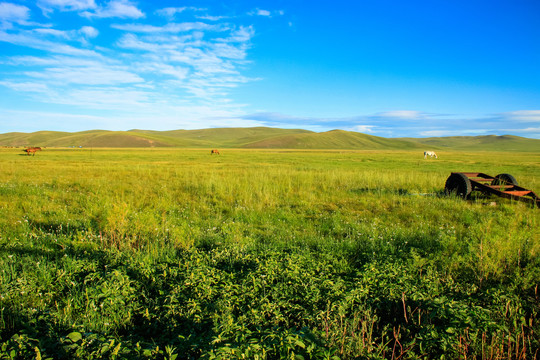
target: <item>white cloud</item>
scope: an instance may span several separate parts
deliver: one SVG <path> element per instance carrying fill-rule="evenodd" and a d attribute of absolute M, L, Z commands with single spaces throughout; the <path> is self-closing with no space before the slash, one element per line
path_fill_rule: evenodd
<path fill-rule="evenodd" d="M 267 17 L 271 16 L 271 12 L 267 10 L 264 10 L 261 9 L 257 10 L 257 15 L 262 16 L 267 16 Z"/>
<path fill-rule="evenodd" d="M 213 21 L 217 21 L 229 18 L 228 16 L 216 16 L 206 15 L 202 15 L 200 16 L 196 16 L 197 19 Z"/>
<path fill-rule="evenodd" d="M 150 52 L 157 52 L 163 50 L 165 50 L 163 46 L 159 44 L 147 42 L 140 40 L 136 35 L 132 34 L 125 34 L 116 44 L 121 48 L 132 50 L 140 50 Z M 172 49 L 175 47 L 169 47 Z"/>
<path fill-rule="evenodd" d="M 263 126 L 262 122 L 242 118 L 243 112 L 238 106 L 225 104 L 195 105 L 190 103 L 183 105 L 173 105 L 165 102 L 157 107 L 151 93 L 133 91 L 125 93 L 123 89 L 99 88 L 90 92 L 80 91 L 58 99 L 67 105 L 89 105 L 102 110 L 114 110 L 119 107 L 130 110 L 114 114 L 114 123 L 109 116 L 95 116 L 75 111 L 50 112 L 30 111 L 11 111 L 0 108 L 0 119 L 18 118 L 20 122 L 5 125 L 4 129 L 11 124 L 9 131 L 21 131 L 21 123 L 24 131 L 51 130 L 74 131 L 80 131 L 83 123 L 83 130 L 104 128 L 111 130 L 123 130 L 135 128 L 158 130 L 187 129 L 195 129 L 211 127 L 242 127 Z"/>
<path fill-rule="evenodd" d="M 27 36 L 31 38 L 33 36 L 37 38 L 56 38 L 59 40 L 74 40 L 79 41 L 85 44 L 88 44 L 88 39 L 94 38 L 98 36 L 99 31 L 93 27 L 89 26 L 83 26 L 80 30 L 68 30 L 68 31 L 49 28 L 37 28 L 27 32 Z"/>
<path fill-rule="evenodd" d="M 30 9 L 25 6 L 10 3 L 2 2 L 0 4 L 0 23 L 5 24 L 4 27 L 11 27 L 10 23 L 23 23 L 27 21 L 30 15 Z"/>
<path fill-rule="evenodd" d="M 49 16 L 56 9 L 63 12 L 72 11 L 80 11 L 97 8 L 94 0 L 37 0 L 37 6 L 41 8 L 45 16 Z"/>
<path fill-rule="evenodd" d="M 11 43 L 15 45 L 23 46 L 48 52 L 69 55 L 91 57 L 101 57 L 98 53 L 92 50 L 82 49 L 59 42 L 56 42 L 42 39 L 39 37 L 39 33 L 33 32 L 22 32 L 17 34 L 9 33 L 0 30 L 0 41 Z"/>
<path fill-rule="evenodd" d="M 492 130 L 486 129 L 467 129 L 465 128 L 458 130 L 441 129 L 421 131 L 420 130 L 419 135 L 423 137 L 437 137 L 458 136 L 476 136 L 490 134 Z"/>
<path fill-rule="evenodd" d="M 96 66 L 74 67 L 68 67 L 64 66 L 60 67 L 46 68 L 39 72 L 26 72 L 25 75 L 33 78 L 46 80 L 48 83 L 71 84 L 98 85 L 110 85 L 135 83 L 145 81 L 139 76 L 126 70 L 113 68 L 105 65 L 94 65 Z"/>
<path fill-rule="evenodd" d="M 236 30 L 232 31 L 229 37 L 228 38 L 220 39 L 218 40 L 225 42 L 246 42 L 250 41 L 253 37 L 255 33 L 253 26 L 241 26 Z"/>
<path fill-rule="evenodd" d="M 501 114 L 511 120 L 523 122 L 540 122 L 540 110 L 520 110 L 518 111 L 508 112 L 503 114 Z"/>
<path fill-rule="evenodd" d="M 258 9 L 258 8 L 249 12 L 248 11 L 248 15 L 253 16 L 259 16 L 266 17 L 270 18 L 274 16 L 283 16 L 285 12 L 283 10 L 271 11 L 263 9 Z"/>
<path fill-rule="evenodd" d="M 37 2 L 38 6 L 42 7 L 55 8 L 64 11 L 76 11 L 90 9 L 97 7 L 94 0 L 38 0 Z"/>
<path fill-rule="evenodd" d="M 181 13 L 182 13 L 188 10 L 193 11 L 204 11 L 208 10 L 206 8 L 188 7 L 166 7 L 168 8 L 159 9 L 154 12 L 158 15 L 165 17 L 169 19 L 174 19 L 175 15 Z"/>
<path fill-rule="evenodd" d="M 429 130 L 425 131 L 420 131 L 420 136 L 425 137 L 436 137 L 453 136 L 457 136 L 462 135 L 464 134 L 460 131 L 454 130 Z"/>
<path fill-rule="evenodd" d="M 78 31 L 86 37 L 89 38 L 94 38 L 98 36 L 99 32 L 96 28 L 89 26 L 84 26 Z"/>
<path fill-rule="evenodd" d="M 97 60 L 92 58 L 78 57 L 74 57 L 62 55 L 55 55 L 47 57 L 27 56 L 18 56 L 10 58 L 9 64 L 13 65 L 28 66 L 53 66 L 80 67 L 86 66 L 90 67 L 97 66 L 101 63 Z"/>
<path fill-rule="evenodd" d="M 424 113 L 418 111 L 404 110 L 399 110 L 395 111 L 390 111 L 379 113 L 376 115 L 378 116 L 386 118 L 392 118 L 411 119 L 420 119 L 425 118 L 425 117 Z"/>
<path fill-rule="evenodd" d="M 187 76 L 190 71 L 186 68 L 178 66 L 173 66 L 168 64 L 160 63 L 142 63 L 137 67 L 142 71 L 152 73 L 157 73 L 169 76 L 178 80 L 184 80 Z"/>
<path fill-rule="evenodd" d="M 371 133 L 374 131 L 375 125 L 356 125 L 350 130 L 363 133 Z"/>
<path fill-rule="evenodd" d="M 89 88 L 82 88 L 70 91 L 67 93 L 62 93 L 60 97 L 54 100 L 57 104 L 75 105 L 83 107 L 90 106 L 94 108 L 114 110 L 123 109 L 129 109 L 132 111 L 137 111 L 141 108 L 147 107 L 152 96 L 152 93 L 147 91 L 122 88 L 118 87 L 93 87 Z"/>
<path fill-rule="evenodd" d="M 270 11 L 262 9 L 256 9 L 249 12 L 248 15 L 252 16 L 256 16 L 271 17 L 272 15 L 272 13 Z"/>
<path fill-rule="evenodd" d="M 245 59 L 247 55 L 245 47 L 240 47 L 232 46 L 228 44 L 221 44 L 219 43 L 212 46 L 214 53 L 217 57 L 222 58 L 241 60 Z"/>
<path fill-rule="evenodd" d="M 166 7 L 168 8 L 159 9 L 155 11 L 156 14 L 162 16 L 169 18 L 173 18 L 176 14 L 184 12 L 187 8 L 188 7 Z"/>
<path fill-rule="evenodd" d="M 5 86 L 12 89 L 16 91 L 24 92 L 37 93 L 45 93 L 49 91 L 48 87 L 44 83 L 26 82 L 3 81 L 0 81 L 0 85 Z"/>
<path fill-rule="evenodd" d="M 90 18 L 131 18 L 136 19 L 141 18 L 146 15 L 134 5 L 131 1 L 127 0 L 112 0 L 104 7 L 98 7 L 90 11 L 85 11 L 81 13 L 82 16 Z"/>
<path fill-rule="evenodd" d="M 220 27 L 200 22 L 188 22 L 184 23 L 170 23 L 164 26 L 158 26 L 142 24 L 114 24 L 110 26 L 116 29 L 130 32 L 141 33 L 174 33 L 187 32 L 195 30 L 225 30 Z"/>
<path fill-rule="evenodd" d="M 3 56 L 0 66 L 4 76 L 0 80 L 0 93 L 16 92 L 34 108 L 65 109 L 69 112 L 78 109 L 81 114 L 95 114 L 99 111 L 107 111 L 117 122 L 119 129 L 139 127 L 158 129 L 157 118 L 162 126 L 170 129 L 224 126 L 261 126 L 263 121 L 243 118 L 245 104 L 237 104 L 230 97 L 231 89 L 256 79 L 243 76 L 243 69 L 248 63 L 248 53 L 255 30 L 252 25 L 233 22 L 218 21 L 226 17 L 208 17 L 204 21 L 201 11 L 208 10 L 192 7 L 163 9 L 154 13 L 167 17 L 181 16 L 192 21 L 161 23 L 141 19 L 145 16 L 133 0 L 37 0 L 37 4 L 55 25 L 28 24 L 30 13 L 18 9 L 19 13 L 11 12 L 10 19 L 19 19 L 25 26 L 17 28 L 17 22 L 10 28 L 0 26 L 0 43 L 7 42 L 20 47 L 19 56 Z M 67 115 L 62 119 L 87 120 L 82 126 L 88 128 L 99 128 L 101 116 Z M 101 22 L 97 18 L 139 19 L 123 25 L 119 19 L 111 26 L 100 27 Z M 71 16 L 74 22 L 62 23 L 60 19 Z M 50 124 L 54 116 L 44 116 Z M 68 24 L 79 24 L 70 29 Z M 0 112 L 6 113 L 5 108 L 0 108 Z M 99 42 L 91 40 L 99 36 Z M 25 116 L 19 113 L 18 119 Z"/>
<path fill-rule="evenodd" d="M 518 128 L 506 129 L 501 129 L 506 133 L 523 133 L 527 136 L 529 136 L 530 133 L 533 133 L 540 134 L 540 127 L 530 127 L 526 128 L 521 128 L 523 129 Z"/>
<path fill-rule="evenodd" d="M 151 33 L 151 36 L 138 36 L 132 33 L 125 34 L 117 43 L 120 48 L 142 52 L 137 55 L 137 69 L 152 69 L 162 75 L 167 75 L 182 81 L 174 83 L 167 84 L 184 89 L 196 97 L 205 99 L 225 97 L 228 89 L 235 87 L 239 84 L 254 80 L 241 76 L 237 66 L 246 64 L 247 48 L 247 42 L 255 31 L 250 27 L 245 27 L 229 32 L 228 36 L 215 39 L 198 31 L 193 31 L 182 37 L 161 36 L 162 32 L 176 28 L 179 24 L 193 28 L 193 23 L 169 24 L 169 28 L 142 28 L 138 25 L 121 26 L 122 29 L 137 30 L 144 33 Z"/>
<path fill-rule="evenodd" d="M 56 30 L 57 29 L 41 28 L 37 28 L 39 29 L 35 29 L 32 31 L 38 34 L 38 35 L 54 37 L 62 38 L 66 39 L 70 39 L 71 37 L 70 33 L 66 31 Z"/>

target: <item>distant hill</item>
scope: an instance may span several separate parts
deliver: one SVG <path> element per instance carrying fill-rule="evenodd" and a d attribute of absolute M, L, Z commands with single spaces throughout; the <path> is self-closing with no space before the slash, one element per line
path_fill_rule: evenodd
<path fill-rule="evenodd" d="M 195 130 L 181 130 L 163 131 L 141 130 L 117 131 L 94 130 L 71 133 L 67 132 L 41 131 L 30 133 L 17 132 L 0 134 L 0 146 L 82 147 L 173 147 L 196 148 L 270 148 L 307 149 L 354 149 L 361 150 L 424 149 L 439 150 L 444 149 L 484 151 L 521 151 L 540 152 L 540 140 L 507 135 L 499 136 L 416 138 L 384 138 L 350 131 L 336 130 L 318 133 L 300 129 L 285 129 L 262 127 L 252 128 L 219 128 Z"/>
<path fill-rule="evenodd" d="M 487 151 L 519 151 L 540 152 L 540 140 L 509 135 L 498 136 L 494 135 L 489 135 L 485 136 L 479 136 L 471 137 L 467 136 L 447 137 L 437 137 L 416 139 L 412 138 L 402 138 L 402 140 L 409 141 L 414 141 L 422 144 L 432 149 L 474 150 Z"/>
<path fill-rule="evenodd" d="M 402 140 L 390 139 L 354 132 L 339 130 L 326 131 L 328 132 L 316 133 L 312 132 L 278 136 L 265 139 L 247 144 L 243 147 L 250 148 L 279 148 L 302 149 L 410 149 L 421 148 L 422 145 L 410 140 Z"/>

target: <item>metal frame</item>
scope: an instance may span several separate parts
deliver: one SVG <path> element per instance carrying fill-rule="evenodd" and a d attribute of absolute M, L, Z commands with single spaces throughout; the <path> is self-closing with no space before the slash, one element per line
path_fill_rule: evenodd
<path fill-rule="evenodd" d="M 462 172 L 457 174 L 462 174 L 467 177 L 471 184 L 472 191 L 480 191 L 484 193 L 496 195 L 500 197 L 518 201 L 530 203 L 540 208 L 540 197 L 532 191 L 517 185 L 505 182 L 503 179 L 498 178 L 479 172 Z M 500 184 L 495 185 L 493 184 L 499 182 Z"/>

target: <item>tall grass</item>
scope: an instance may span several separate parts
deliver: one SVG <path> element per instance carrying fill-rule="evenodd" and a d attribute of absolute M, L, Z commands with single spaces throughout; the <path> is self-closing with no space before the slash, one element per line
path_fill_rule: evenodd
<path fill-rule="evenodd" d="M 32 158 L 7 148 L 0 152 L 0 242 L 1 296 L 0 333 L 5 356 L 50 355 L 57 351 L 61 356 L 144 358 L 148 357 L 223 358 L 295 358 L 409 357 L 530 358 L 537 356 L 540 264 L 539 212 L 530 205 L 477 195 L 470 201 L 443 196 L 444 183 L 451 171 L 481 171 L 493 175 L 510 172 L 524 186 L 539 192 L 540 155 L 532 153 L 442 153 L 439 160 L 426 160 L 416 152 L 227 150 L 221 156 L 210 156 L 208 151 L 169 149 L 47 149 Z"/>

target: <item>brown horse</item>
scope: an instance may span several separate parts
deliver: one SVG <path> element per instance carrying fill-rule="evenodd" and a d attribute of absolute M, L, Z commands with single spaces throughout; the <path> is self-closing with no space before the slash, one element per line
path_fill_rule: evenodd
<path fill-rule="evenodd" d="M 22 151 L 26 151 L 28 156 L 29 155 L 32 154 L 32 156 L 35 156 L 36 151 L 40 151 L 42 150 L 41 147 L 29 147 L 25 149 Z"/>
<path fill-rule="evenodd" d="M 220 152 L 216 149 L 212 149 L 211 151 L 211 155 L 215 154 L 220 155 Z"/>

